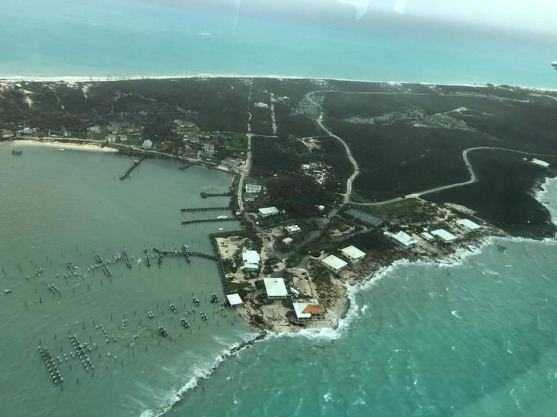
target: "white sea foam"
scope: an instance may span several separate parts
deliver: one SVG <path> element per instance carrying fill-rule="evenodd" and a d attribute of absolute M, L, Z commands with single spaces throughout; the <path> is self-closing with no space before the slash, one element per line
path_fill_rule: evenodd
<path fill-rule="evenodd" d="M 452 310 L 451 313 L 453 316 L 459 319 L 461 319 L 463 318 L 459 315 L 457 310 Z"/>
<path fill-rule="evenodd" d="M 551 215 L 552 223 L 557 225 L 557 177 L 553 178 L 546 178 L 539 191 L 535 194 L 535 198 L 548 209 Z"/>
<path fill-rule="evenodd" d="M 234 344 L 228 348 L 221 351 L 214 360 L 204 362 L 201 360 L 199 364 L 190 371 L 192 375 L 188 382 L 177 391 L 171 392 L 163 396 L 163 404 L 161 408 L 155 412 L 152 410 L 144 410 L 140 417 L 158 417 L 162 416 L 178 403 L 179 403 L 187 392 L 195 388 L 204 380 L 214 373 L 223 361 L 249 347 L 254 343 L 263 339 L 262 334 L 257 334 L 249 333 L 243 342 Z M 217 341 L 222 343 L 222 340 Z"/>

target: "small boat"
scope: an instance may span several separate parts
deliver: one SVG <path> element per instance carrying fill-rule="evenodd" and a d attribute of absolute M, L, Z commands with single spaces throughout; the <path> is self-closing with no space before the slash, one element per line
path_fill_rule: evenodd
<path fill-rule="evenodd" d="M 5 289 L 4 292 L 4 294 L 8 294 L 12 292 L 12 290 L 10 289 Z"/>
<path fill-rule="evenodd" d="M 66 150 L 67 149 L 61 148 L 58 150 L 62 152 Z"/>

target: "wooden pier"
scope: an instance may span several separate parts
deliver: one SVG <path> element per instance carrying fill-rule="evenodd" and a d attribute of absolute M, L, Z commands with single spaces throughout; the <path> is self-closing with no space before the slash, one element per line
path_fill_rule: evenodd
<path fill-rule="evenodd" d="M 144 156 L 138 160 L 135 160 L 131 166 L 118 178 L 121 180 L 123 180 L 129 176 L 133 170 L 139 166 L 139 164 L 148 156 Z"/>
<path fill-rule="evenodd" d="M 94 369 L 94 368 L 88 355 L 90 351 L 89 345 L 85 344 L 81 344 L 75 334 L 69 336 L 69 338 L 76 355 L 81 361 L 84 368 L 87 372 Z"/>
<path fill-rule="evenodd" d="M 238 220 L 234 217 L 225 217 L 227 218 L 203 219 L 196 219 L 181 221 L 182 225 L 194 224 L 199 223 L 223 222 L 232 221 L 236 221 Z"/>
<path fill-rule="evenodd" d="M 181 211 L 182 213 L 187 212 L 194 212 L 213 211 L 226 211 L 231 210 L 229 206 L 224 207 L 220 206 L 222 207 L 210 207 L 186 208 L 182 208 Z"/>
<path fill-rule="evenodd" d="M 99 254 L 95 254 L 95 257 L 96 265 L 98 265 L 102 270 L 105 275 L 105 276 L 110 277 L 112 276 L 112 274 L 109 269 L 106 263 Z"/>
<path fill-rule="evenodd" d="M 223 264 L 221 259 L 219 255 L 219 251 L 217 243 L 214 235 L 210 235 L 210 239 L 212 247 L 214 253 L 214 257 L 216 261 L 219 275 L 223 289 L 224 294 L 229 294 L 230 285 L 229 280 L 226 278 Z"/>
<path fill-rule="evenodd" d="M 55 384 L 62 384 L 63 380 L 58 369 L 56 365 L 55 360 L 51 355 L 46 347 L 39 346 L 39 352 L 44 363 L 51 376 L 52 379 Z"/>
<path fill-rule="evenodd" d="M 150 258 L 147 248 L 144 248 L 145 260 L 145 262 L 148 268 L 149 267 L 151 266 Z"/>
<path fill-rule="evenodd" d="M 228 197 L 233 196 L 233 195 L 232 191 L 225 192 L 221 193 L 207 193 L 202 191 L 200 194 L 202 198 L 213 197 Z"/>
<path fill-rule="evenodd" d="M 184 257 L 189 264 L 190 261 L 190 257 L 193 256 L 199 257 L 212 260 L 217 262 L 217 257 L 213 255 L 202 252 L 196 251 L 189 251 L 184 247 L 182 247 L 181 251 L 175 250 L 160 250 L 156 248 L 153 248 L 153 252 L 154 252 L 160 257 L 165 256 Z"/>
<path fill-rule="evenodd" d="M 127 267 L 130 269 L 131 269 L 131 262 L 127 253 L 126 249 L 124 248 L 123 247 L 122 254 L 123 256 Z"/>
<path fill-rule="evenodd" d="M 180 167 L 179 166 L 179 170 L 185 170 L 189 168 L 193 165 L 194 165 L 194 163 L 190 163 L 184 166 Z"/>

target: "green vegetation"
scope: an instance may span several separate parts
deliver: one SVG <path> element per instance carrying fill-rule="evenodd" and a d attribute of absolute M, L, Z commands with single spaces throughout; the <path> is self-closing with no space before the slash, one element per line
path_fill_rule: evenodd
<path fill-rule="evenodd" d="M 537 202 L 529 191 L 544 178 L 547 173 L 545 169 L 523 160 L 523 156 L 518 154 L 500 151 L 477 151 L 468 155 L 478 174 L 479 180 L 476 184 L 448 190 L 427 196 L 427 200 L 437 203 L 450 202 L 463 205 L 475 210 L 480 217 L 508 232 L 516 235 L 547 236 L 553 236 L 556 230 L 555 226 L 551 223 L 549 214 L 546 208 Z M 549 158 L 544 160 L 557 164 L 557 157 Z"/>

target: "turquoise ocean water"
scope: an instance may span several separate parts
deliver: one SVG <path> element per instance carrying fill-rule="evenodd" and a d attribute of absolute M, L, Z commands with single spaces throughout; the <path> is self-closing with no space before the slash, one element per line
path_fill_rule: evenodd
<path fill-rule="evenodd" d="M 137 262 L 146 246 L 178 247 L 182 242 L 193 242 L 199 250 L 210 251 L 206 235 L 215 230 L 208 226 L 181 229 L 177 207 L 200 204 L 199 189 L 226 187 L 230 180 L 226 175 L 194 168 L 184 172 L 165 162 L 144 162 L 128 183 L 116 178 L 132 161 L 113 155 L 26 147 L 22 159 L 11 156 L 8 144 L 0 147 L 0 212 L 1 288 L 13 289 L 10 295 L 1 295 L 0 416 L 153 416 L 168 408 L 179 390 L 193 387 L 197 378 L 206 374 L 224 350 L 254 334 L 234 315 L 223 316 L 202 298 L 219 286 L 215 266 L 209 262 L 195 260 L 191 266 L 170 259 L 158 270 Z M 351 293 L 352 307 L 339 329 L 270 337 L 221 364 L 220 368 L 166 412 L 168 416 L 495 416 L 553 416 L 557 405 L 557 273 L 555 268 L 556 242 L 497 239 L 450 265 L 398 263 Z M 557 76 L 548 63 L 556 58 L 554 43 L 543 39 L 507 37 L 499 34 L 480 38 L 459 33 L 416 32 L 412 26 L 358 32 L 345 28 L 195 12 L 182 8 L 131 1 L 60 1 L 53 3 L 31 0 L 24 3 L 4 0 L 0 6 L 0 76 L 115 76 L 197 74 L 272 75 L 378 80 L 428 81 L 442 83 L 500 83 L 555 88 Z M 97 272 L 85 274 L 95 252 L 108 259 L 125 246 L 136 262 L 130 272 L 121 262 L 114 264 L 112 281 Z M 191 333 L 181 329 L 167 307 L 174 302 L 184 314 L 192 309 L 191 294 L 199 294 L 210 319 L 204 328 L 194 311 Z M 75 333 L 81 341 L 98 345 L 89 355 L 96 369 L 94 377 L 74 358 L 63 357 L 72 350 L 67 335 Z M 59 368 L 65 379 L 63 392 L 51 383 L 36 348 L 40 343 L 62 359 Z M 551 181 L 539 198 L 557 212 L 557 182 Z M 170 330 L 172 341 L 155 337 L 159 323 Z M 66 260 L 78 267 L 83 276 L 69 278 Z M 46 286 L 54 282 L 63 295 L 52 294 Z M 153 323 L 145 315 L 149 309 L 157 313 Z"/>
<path fill-rule="evenodd" d="M 509 35 L 497 30 L 477 32 L 418 23 L 406 18 L 384 22 L 379 17 L 363 30 L 355 21 L 336 26 L 328 22 L 299 22 L 231 13 L 210 13 L 184 6 L 181 1 L 169 2 L 127 0 L 109 1 L 59 0 L 54 3 L 41 0 L 29 0 L 23 3 L 13 0 L 4 0 L 0 6 L 2 21 L 0 28 L 0 76 L 87 76 L 98 77 L 119 76 L 217 74 L 222 75 L 271 75 L 389 81 L 452 83 L 492 83 L 557 88 L 557 75 L 549 63 L 557 58 L 557 37 Z"/>

